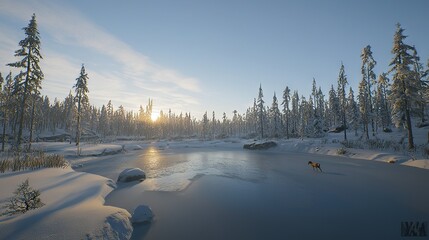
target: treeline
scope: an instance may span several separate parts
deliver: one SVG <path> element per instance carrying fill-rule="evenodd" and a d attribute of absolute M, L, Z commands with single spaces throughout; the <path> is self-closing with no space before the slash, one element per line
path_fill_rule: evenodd
<path fill-rule="evenodd" d="M 425 69 L 421 63 L 416 47 L 405 43 L 404 29 L 398 23 L 394 37 L 392 51 L 393 57 L 386 72 L 377 74 L 373 71 L 377 63 L 373 57 L 370 45 L 363 48 L 361 55 L 362 62 L 361 71 L 362 78 L 359 84 L 357 92 L 348 87 L 348 83 L 344 65 L 340 66 L 336 88 L 332 84 L 327 96 L 322 91 L 313 78 L 312 92 L 309 97 L 299 96 L 298 91 L 292 92 L 287 86 L 284 90 L 280 107 L 275 93 L 270 107 L 265 105 L 262 88 L 260 86 L 258 97 L 254 101 L 254 105 L 247 110 L 246 122 L 251 122 L 260 137 L 316 137 L 323 136 L 325 132 L 331 129 L 344 132 L 344 140 L 347 140 L 347 131 L 351 131 L 358 136 L 358 129 L 363 131 L 361 138 L 367 140 L 381 131 L 391 131 L 391 126 L 402 127 L 408 131 L 408 149 L 414 149 L 412 118 L 420 126 L 426 125 L 427 107 L 429 100 L 428 78 L 429 74 L 429 60 Z"/>
<path fill-rule="evenodd" d="M 44 76 L 38 62 L 42 59 L 39 34 L 34 13 L 28 26 L 23 28 L 27 37 L 19 43 L 20 48 L 14 53 L 20 60 L 14 63 L 6 64 L 19 70 L 17 76 L 10 72 L 4 77 L 0 74 L 1 91 L 0 96 L 0 110 L 2 125 L 2 150 L 5 151 L 5 142 L 10 142 L 19 151 L 23 142 L 27 143 L 28 147 L 44 133 L 58 134 L 60 130 L 65 132 L 68 140 L 76 142 L 79 147 L 80 140 L 91 139 L 105 139 L 114 136 L 132 136 L 149 139 L 156 138 L 177 138 L 196 137 L 204 139 L 222 138 L 230 136 L 254 138 L 274 138 L 321 137 L 330 129 L 335 128 L 339 131 L 343 131 L 345 140 L 349 131 L 357 136 L 359 130 L 363 130 L 362 139 L 368 139 L 381 131 L 388 131 L 392 126 L 403 127 L 408 131 L 409 149 L 414 148 L 412 133 L 411 117 L 418 117 L 424 124 L 428 100 L 428 65 L 425 69 L 421 63 L 415 47 L 404 43 L 403 29 L 398 23 L 392 50 L 393 58 L 385 73 L 376 74 L 373 70 L 376 64 L 369 46 L 364 47 L 361 54 L 362 63 L 361 70 L 362 78 L 356 93 L 348 84 L 345 68 L 341 63 L 336 86 L 332 85 L 326 96 L 313 78 L 312 91 L 309 97 L 300 96 L 297 90 L 293 91 L 286 86 L 279 101 L 275 93 L 270 104 L 265 103 L 261 85 L 258 96 L 245 113 L 233 112 L 232 118 L 227 118 L 226 112 L 217 117 L 215 112 L 205 113 L 201 119 L 197 119 L 188 112 L 177 114 L 169 110 L 165 112 L 161 111 L 157 120 L 152 121 L 153 100 L 149 99 L 148 104 L 137 111 L 128 111 L 122 106 L 114 107 L 111 101 L 100 107 L 91 105 L 87 95 L 90 90 L 87 86 L 90 76 L 83 65 L 74 86 L 67 97 L 61 100 L 57 99 L 52 100 L 40 94 L 41 85 Z"/>

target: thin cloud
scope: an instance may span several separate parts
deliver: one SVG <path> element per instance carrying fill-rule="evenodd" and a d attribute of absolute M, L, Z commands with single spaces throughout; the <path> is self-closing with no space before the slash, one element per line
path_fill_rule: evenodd
<path fill-rule="evenodd" d="M 120 67 L 115 70 L 100 68 L 93 69 L 87 68 L 89 76 L 90 97 L 98 102 L 106 102 L 110 99 L 115 99 L 130 106 L 151 96 L 156 96 L 160 102 L 180 102 L 187 105 L 194 105 L 199 103 L 190 95 L 201 92 L 198 79 L 185 76 L 175 70 L 162 67 L 150 61 L 148 57 L 136 51 L 116 37 L 103 30 L 89 20 L 79 12 L 69 6 L 60 5 L 51 1 L 37 1 L 29 0 L 25 1 L 5 0 L 0 3 L 0 13 L 22 21 L 24 27 L 28 22 L 29 17 L 35 12 L 38 18 L 39 28 L 57 44 L 71 46 L 81 49 L 83 48 L 103 56 L 107 59 L 116 61 Z M 49 49 L 48 53 L 44 55 L 43 69 L 45 73 L 45 78 L 49 83 L 44 84 L 44 92 L 54 94 L 59 91 L 64 91 L 63 95 L 67 95 L 71 88 L 79 72 L 80 64 L 79 60 L 72 56 L 66 57 L 57 50 Z M 16 39 L 5 38 L 9 46 L 0 46 L 0 53 L 5 52 L 5 48 L 10 49 L 10 43 L 15 42 L 14 50 L 18 49 Z M 160 89 L 156 90 L 155 85 L 160 85 Z M 9 52 L 12 57 L 7 59 L 13 59 L 13 52 Z M 129 89 L 131 85 L 138 88 Z M 147 97 L 142 97 L 144 91 Z M 3 24 L 0 28 L 6 28 Z M 92 64 L 87 62 L 86 66 Z M 45 51 L 47 46 L 43 46 Z"/>

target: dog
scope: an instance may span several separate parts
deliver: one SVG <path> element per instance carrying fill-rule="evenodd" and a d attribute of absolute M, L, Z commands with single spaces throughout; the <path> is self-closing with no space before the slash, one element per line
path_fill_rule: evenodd
<path fill-rule="evenodd" d="M 309 160 L 308 165 L 311 165 L 313 169 L 314 170 L 315 170 L 319 169 L 320 171 L 321 173 L 322 171 L 322 170 L 320 166 L 320 163 L 318 163 L 314 162 L 314 164 L 311 160 L 310 162 Z"/>

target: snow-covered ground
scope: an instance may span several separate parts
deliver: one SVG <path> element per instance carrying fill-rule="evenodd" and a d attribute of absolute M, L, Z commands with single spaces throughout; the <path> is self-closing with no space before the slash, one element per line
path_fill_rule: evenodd
<path fill-rule="evenodd" d="M 400 221 L 429 221 L 429 192 L 425 183 L 429 182 L 429 171 L 420 168 L 429 169 L 428 160 L 413 153 L 388 149 L 382 151 L 347 148 L 344 155 L 338 156 L 337 150 L 341 147 L 342 133 L 330 135 L 323 139 L 307 139 L 275 140 L 279 146 L 268 150 L 257 151 L 243 150 L 242 145 L 254 140 L 231 139 L 207 141 L 195 140 L 171 141 L 128 141 L 97 144 L 83 144 L 80 158 L 76 154 L 76 146 L 68 143 L 42 142 L 32 145 L 49 153 L 64 154 L 74 168 L 30 171 L 0 174 L 0 204 L 12 196 L 18 184 L 28 178 L 32 187 L 40 190 L 42 201 L 47 205 L 22 215 L 0 217 L 0 239 L 127 239 L 131 237 L 135 239 L 202 239 L 235 239 L 239 238 L 256 239 L 271 237 L 312 238 L 337 237 L 351 239 L 400 238 Z M 151 206 L 155 215 L 152 224 L 135 224 L 131 226 L 130 215 L 136 207 L 143 204 Z M 114 183 L 122 169 L 137 167 L 146 171 L 146 180 L 142 182 Z M 309 160 L 321 163 L 324 173 L 313 172 L 307 164 Z M 422 145 L 426 143 L 427 129 L 416 133 L 416 143 Z M 387 133 L 382 139 L 400 139 L 402 132 Z M 394 164 L 386 163 L 390 160 L 395 160 Z"/>
<path fill-rule="evenodd" d="M 29 178 L 30 186 L 41 191 L 41 199 L 45 206 L 20 215 L 4 216 L 0 218 L 0 239 L 129 239 L 132 232 L 132 226 L 129 219 L 130 215 L 128 211 L 116 207 L 104 205 L 104 197 L 112 191 L 115 184 L 109 179 L 99 176 L 75 171 L 70 168 L 64 169 L 48 169 L 0 174 L 0 202 L 4 203 L 12 194 L 19 183 Z"/>

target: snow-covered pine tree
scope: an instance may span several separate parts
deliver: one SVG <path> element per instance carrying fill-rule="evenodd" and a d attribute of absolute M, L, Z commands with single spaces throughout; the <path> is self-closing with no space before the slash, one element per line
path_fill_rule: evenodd
<path fill-rule="evenodd" d="M 318 102 L 316 101 L 317 97 L 317 92 L 318 94 L 316 82 L 315 78 L 313 78 L 312 87 L 312 91 L 311 95 L 314 100 L 314 109 L 317 109 L 318 107 Z"/>
<path fill-rule="evenodd" d="M 13 117 L 15 110 L 13 109 L 15 105 L 15 99 L 13 93 L 14 87 L 14 83 L 12 78 L 12 74 L 10 71 L 9 73 L 5 78 L 5 83 L 2 89 L 2 93 L 1 95 L 3 104 L 1 105 L 3 121 L 2 140 L 2 144 L 1 151 L 3 152 L 5 149 L 5 142 L 7 141 L 6 136 L 6 130 L 8 126 L 8 123 Z"/>
<path fill-rule="evenodd" d="M 15 57 L 22 57 L 22 59 L 14 63 L 6 64 L 9 66 L 23 69 L 19 75 L 19 84 L 22 88 L 22 94 L 20 102 L 19 111 L 20 116 L 18 121 L 19 127 L 16 142 L 16 147 L 19 151 L 22 141 L 22 136 L 24 124 L 24 119 L 25 109 L 29 96 L 34 93 L 38 94 L 38 91 L 41 87 L 41 82 L 44 77 L 44 75 L 39 65 L 39 61 L 43 58 L 40 51 L 41 43 L 40 38 L 40 34 L 37 27 L 36 16 L 37 15 L 33 14 L 28 26 L 23 28 L 25 32 L 26 38 L 20 41 L 19 45 L 21 48 L 15 51 Z"/>
<path fill-rule="evenodd" d="M 391 92 L 389 99 L 392 104 L 392 115 L 393 121 L 398 128 L 400 126 L 405 122 L 404 126 L 408 133 L 408 149 L 414 149 L 414 143 L 411 119 L 412 112 L 418 109 L 419 105 L 418 105 L 420 97 L 419 92 L 420 83 L 417 81 L 411 68 L 414 63 L 413 56 L 408 52 L 413 50 L 413 47 L 404 43 L 403 40 L 407 37 L 402 34 L 404 30 L 398 22 L 396 31 L 394 35 L 394 42 L 392 50 L 393 58 L 390 63 L 391 68 L 388 72 L 393 74 Z"/>
<path fill-rule="evenodd" d="M 103 136 L 101 137 L 106 137 L 106 136 L 108 133 L 108 120 L 107 111 L 105 105 L 103 104 L 100 112 L 99 121 L 98 119 L 99 124 L 97 130 L 97 132 L 101 134 Z"/>
<path fill-rule="evenodd" d="M 207 115 L 207 111 L 206 111 L 203 116 L 202 123 L 203 127 L 202 125 L 202 135 L 201 133 L 203 140 L 206 140 L 206 136 L 208 132 L 208 130 L 209 120 Z"/>
<path fill-rule="evenodd" d="M 308 122 L 309 126 L 307 126 L 307 132 L 308 130 L 307 136 L 314 137 L 321 137 L 323 134 L 323 123 L 318 115 L 315 107 L 314 104 L 316 101 L 313 100 L 313 95 L 311 95 L 308 102 L 307 103 L 306 114 L 308 118 Z"/>
<path fill-rule="evenodd" d="M 423 86 L 424 84 L 423 93 L 424 101 L 427 103 L 429 103 L 429 57 L 427 63 L 426 71 L 424 71 L 423 80 Z"/>
<path fill-rule="evenodd" d="M 363 128 L 363 135 L 368 141 L 369 137 L 369 131 L 368 127 L 369 121 L 369 104 L 367 86 L 367 81 L 363 80 L 359 83 L 358 96 L 359 109 L 361 116 Z"/>
<path fill-rule="evenodd" d="M 271 126 L 270 125 L 271 131 L 271 136 L 274 137 L 278 137 L 280 136 L 281 122 L 281 115 L 280 111 L 278 107 L 278 101 L 276 95 L 276 93 L 274 92 L 272 105 L 270 109 L 270 114 L 271 122 L 270 120 Z"/>
<path fill-rule="evenodd" d="M 312 107 L 309 103 L 304 96 L 301 96 L 301 102 L 299 108 L 299 113 L 300 111 L 299 118 L 299 128 L 298 126 L 299 137 L 302 139 L 306 136 L 313 133 L 312 116 Z"/>
<path fill-rule="evenodd" d="M 388 94 L 389 80 L 386 73 L 382 73 L 381 75 L 380 73 L 377 83 L 377 94 L 376 99 L 377 121 L 377 125 L 381 126 L 383 130 L 384 131 L 388 129 L 391 123 L 390 110 L 389 104 L 387 98 Z"/>
<path fill-rule="evenodd" d="M 320 87 L 317 89 L 316 81 L 314 77 L 313 79 L 312 90 L 310 101 L 312 103 L 313 109 L 313 130 L 314 130 L 313 134 L 315 137 L 319 137 L 323 135 L 323 129 L 325 128 L 324 113 L 324 102 L 323 97 L 324 97 Z"/>
<path fill-rule="evenodd" d="M 216 124 L 215 111 L 213 111 L 212 114 L 212 138 L 215 139 L 216 137 Z"/>
<path fill-rule="evenodd" d="M 336 91 L 334 89 L 333 85 L 331 85 L 331 88 L 329 92 L 329 117 L 329 123 L 332 128 L 332 126 L 336 126 L 340 123 L 339 118 L 340 120 L 340 114 L 339 99 L 338 99 Z"/>
<path fill-rule="evenodd" d="M 292 136 L 297 137 L 299 136 L 298 127 L 300 123 L 301 116 L 300 115 L 300 100 L 299 96 L 298 91 L 295 90 L 292 96 L 291 103 L 292 103 L 291 114 L 291 120 L 292 120 L 291 124 L 292 128 L 291 133 Z"/>
<path fill-rule="evenodd" d="M 233 114 L 231 125 L 232 132 L 230 133 L 233 134 L 235 136 L 239 136 L 240 132 L 240 124 L 241 126 L 240 119 L 240 115 L 237 110 L 235 110 L 232 112 Z"/>
<path fill-rule="evenodd" d="M 76 140 L 77 152 L 79 156 L 80 154 L 80 148 L 81 126 L 81 121 L 83 109 L 88 103 L 89 105 L 89 100 L 87 94 L 89 92 L 87 84 L 88 78 L 84 65 L 82 63 L 82 65 L 79 77 L 76 80 L 76 84 L 72 87 L 76 89 L 75 90 L 76 95 L 75 95 L 74 99 L 77 104 L 77 113 Z"/>
<path fill-rule="evenodd" d="M 264 138 L 264 128 L 265 122 L 266 116 L 265 118 L 266 112 L 265 107 L 264 107 L 263 92 L 261 85 L 260 85 L 257 102 L 257 117 L 259 129 L 260 134 L 262 139 Z"/>
<path fill-rule="evenodd" d="M 375 136 L 374 109 L 373 103 L 374 93 L 373 87 L 376 83 L 376 75 L 373 70 L 376 64 L 376 62 L 372 55 L 371 46 L 367 45 L 362 51 L 361 56 L 362 62 L 361 71 L 362 77 L 362 81 L 366 81 L 366 85 L 365 85 L 367 93 L 365 96 L 368 98 L 364 102 L 368 105 L 364 108 L 366 112 L 365 112 L 368 123 L 367 124 L 371 123 L 372 136 Z"/>
<path fill-rule="evenodd" d="M 229 128 L 228 124 L 228 120 L 225 112 L 223 112 L 222 119 L 222 137 L 226 137 L 228 134 L 228 128 Z"/>
<path fill-rule="evenodd" d="M 282 103 L 283 107 L 283 113 L 285 125 L 285 131 L 287 139 L 289 139 L 289 127 L 290 113 L 289 106 L 291 98 L 290 94 L 290 90 L 288 86 L 287 85 L 285 89 L 283 92 L 283 99 Z"/>
<path fill-rule="evenodd" d="M 253 127 L 253 132 L 255 136 L 257 135 L 258 131 L 258 104 L 257 106 L 256 98 L 254 98 L 253 106 L 252 109 L 251 114 L 252 112 L 252 118 L 251 118 L 253 125 L 252 123 Z"/>
<path fill-rule="evenodd" d="M 419 115 L 422 123 L 425 122 L 425 109 L 426 103 L 424 100 L 424 95 L 425 89 L 427 86 L 424 81 L 425 73 L 423 66 L 420 61 L 420 58 L 415 47 L 415 46 L 412 47 L 413 57 L 413 73 L 415 80 L 420 86 L 419 89 L 422 91 L 419 91 L 419 98 L 417 104 L 421 107 L 418 111 L 417 115 Z"/>
<path fill-rule="evenodd" d="M 348 84 L 347 79 L 345 72 L 344 66 L 342 63 L 341 65 L 338 80 L 338 96 L 339 108 L 341 117 L 342 125 L 344 129 L 344 140 L 347 140 L 347 127 L 346 112 L 347 104 L 346 93 L 345 89 L 347 84 Z"/>
<path fill-rule="evenodd" d="M 359 135 L 358 134 L 357 130 L 358 130 L 360 122 L 359 108 L 355 100 L 354 93 L 354 92 L 351 86 L 349 92 L 349 93 L 347 101 L 347 108 L 346 115 L 347 113 L 348 124 L 355 132 L 355 136 Z"/>
<path fill-rule="evenodd" d="M 319 87 L 316 100 L 318 104 L 317 103 L 316 115 L 319 119 L 321 123 L 322 127 L 322 131 L 327 127 L 325 119 L 326 119 L 325 115 L 325 101 L 324 97 L 325 97 L 322 91 L 320 85 Z"/>

